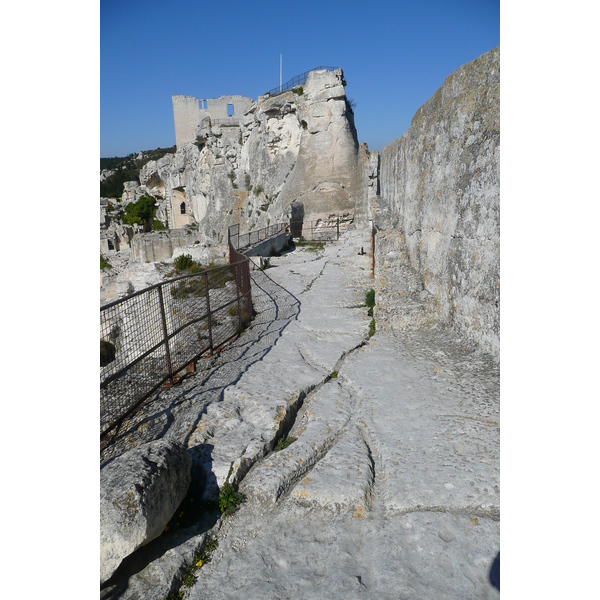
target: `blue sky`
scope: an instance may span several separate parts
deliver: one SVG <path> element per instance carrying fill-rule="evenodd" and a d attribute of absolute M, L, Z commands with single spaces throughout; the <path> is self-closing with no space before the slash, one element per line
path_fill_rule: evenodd
<path fill-rule="evenodd" d="M 355 119 L 359 141 L 368 143 L 370 150 L 378 150 L 408 130 L 413 114 L 441 85 L 447 74 L 500 44 L 500 4 L 498 0 L 432 1 L 298 1 L 208 2 L 196 0 L 147 1 L 100 0 L 100 156 L 121 156 L 141 150 L 172 146 L 175 142 L 171 95 L 182 94 L 206 98 L 234 93 L 255 98 L 279 84 L 280 52 L 283 56 L 283 82 L 318 65 L 343 67 L 347 82 L 346 95 L 356 102 Z"/>

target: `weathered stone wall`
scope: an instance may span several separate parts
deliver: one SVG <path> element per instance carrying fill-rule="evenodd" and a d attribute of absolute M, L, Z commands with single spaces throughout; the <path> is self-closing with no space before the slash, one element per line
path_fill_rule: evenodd
<path fill-rule="evenodd" d="M 159 231 L 134 235 L 132 242 L 132 262 L 152 262 L 170 260 L 175 254 L 175 249 L 192 245 L 200 239 L 197 231 L 182 229 L 183 230 L 165 231 Z"/>
<path fill-rule="evenodd" d="M 499 352 L 499 252 L 500 68 L 498 47 L 458 69 L 446 78 L 441 88 L 417 112 L 408 131 L 383 149 L 381 154 L 380 175 L 382 215 L 379 228 L 399 233 L 393 240 L 384 233 L 378 234 L 376 275 L 380 279 L 385 271 L 386 285 L 394 289 L 394 281 L 406 281 L 408 269 L 422 284 L 422 289 L 413 281 L 414 291 L 426 305 L 427 321 L 435 320 L 453 325 L 496 356 Z M 391 310 L 381 324 L 390 327 L 403 326 L 403 321 Z"/>
<path fill-rule="evenodd" d="M 212 119 L 225 120 L 229 119 L 228 110 L 228 105 L 232 104 L 233 112 L 232 116 L 236 123 L 253 101 L 251 98 L 237 95 L 231 96 L 222 96 L 218 98 L 200 99 L 191 96 L 175 95 L 172 98 L 176 140 L 177 149 L 188 143 L 194 143 L 196 139 L 196 131 L 206 117 Z"/>

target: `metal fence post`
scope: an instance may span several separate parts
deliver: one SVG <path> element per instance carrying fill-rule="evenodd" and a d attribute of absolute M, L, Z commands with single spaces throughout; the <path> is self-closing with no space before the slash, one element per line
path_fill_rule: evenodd
<path fill-rule="evenodd" d="M 212 357 L 213 351 L 212 323 L 212 316 L 210 306 L 209 292 L 208 277 L 207 272 L 204 272 L 204 278 L 206 297 L 206 301 L 208 324 L 209 338 L 210 354 Z"/>
<path fill-rule="evenodd" d="M 162 290 L 162 286 L 159 286 L 157 289 L 159 297 L 159 302 L 162 322 L 164 339 L 168 372 L 171 383 L 173 383 L 173 377 L 172 368 L 169 345 L 165 311 Z"/>
<path fill-rule="evenodd" d="M 242 320 L 242 314 L 240 297 L 240 293 L 241 281 L 240 274 L 238 270 L 238 265 L 234 265 L 234 271 L 236 283 L 237 299 L 238 312 L 239 330 L 241 332 L 243 327 Z"/>
<path fill-rule="evenodd" d="M 336 240 L 339 240 L 339 214 L 337 217 L 337 236 Z"/>

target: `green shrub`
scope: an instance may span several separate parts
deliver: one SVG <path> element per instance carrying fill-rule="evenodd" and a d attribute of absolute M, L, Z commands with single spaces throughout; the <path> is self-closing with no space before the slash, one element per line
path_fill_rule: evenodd
<path fill-rule="evenodd" d="M 373 309 L 375 305 L 375 293 L 374 289 L 371 289 L 370 291 L 366 293 L 365 302 L 365 304 L 368 308 L 368 316 L 373 316 Z"/>
<path fill-rule="evenodd" d="M 152 230 L 165 230 L 166 228 L 163 222 L 157 219 L 154 219 L 152 222 Z"/>
<path fill-rule="evenodd" d="M 111 362 L 115 360 L 116 351 L 115 345 L 110 342 L 100 339 L 100 366 L 103 367 L 107 365 Z"/>
<path fill-rule="evenodd" d="M 297 438 L 290 436 L 286 436 L 285 438 L 281 438 L 278 442 L 274 449 L 275 452 L 280 451 L 288 447 L 294 442 L 295 442 Z"/>
<path fill-rule="evenodd" d="M 225 482 L 219 493 L 219 509 L 224 517 L 231 515 L 244 500 L 243 495 L 235 490 L 229 480 L 229 478 L 233 470 L 233 464 L 232 462 Z"/>
<path fill-rule="evenodd" d="M 249 174 L 246 174 L 245 177 L 245 185 L 247 190 L 250 190 L 251 186 L 251 182 Z"/>
<path fill-rule="evenodd" d="M 334 371 L 330 374 L 330 378 L 337 378 L 338 374 L 338 370 Z"/>
<path fill-rule="evenodd" d="M 228 516 L 234 513 L 237 508 L 243 501 L 243 495 L 240 493 L 234 490 L 233 486 L 227 481 L 226 481 L 220 491 L 219 496 L 219 508 L 223 516 Z"/>
<path fill-rule="evenodd" d="M 183 575 L 182 584 L 183 587 L 190 588 L 193 586 L 196 581 L 196 577 L 195 573 L 197 570 L 196 565 L 193 565 L 186 569 Z"/>
<path fill-rule="evenodd" d="M 112 267 L 108 261 L 107 262 L 101 254 L 100 257 L 100 266 L 101 270 L 108 269 L 112 268 Z"/>
<path fill-rule="evenodd" d="M 260 270 L 263 271 L 267 269 L 271 268 L 270 258 L 262 258 L 261 256 L 260 263 Z"/>
<path fill-rule="evenodd" d="M 253 192 L 254 195 L 258 195 L 262 193 L 263 193 L 264 190 L 262 186 L 260 185 L 254 187 Z"/>
<path fill-rule="evenodd" d="M 174 266 L 177 272 L 184 271 L 189 269 L 195 264 L 190 254 L 186 254 L 184 255 L 179 255 L 174 261 Z"/>
<path fill-rule="evenodd" d="M 372 318 L 372 319 L 369 326 L 369 338 L 373 336 L 375 334 L 376 330 L 376 325 L 375 318 Z"/>
<path fill-rule="evenodd" d="M 123 223 L 130 225 L 136 224 L 143 225 L 145 229 L 149 229 L 150 224 L 154 218 L 156 211 L 156 202 L 154 197 L 148 194 L 144 194 L 137 202 L 131 203 L 126 206 L 124 214 L 122 216 Z"/>
<path fill-rule="evenodd" d="M 298 95 L 301 96 L 303 95 L 303 87 L 302 85 L 293 89 L 293 92 Z"/>

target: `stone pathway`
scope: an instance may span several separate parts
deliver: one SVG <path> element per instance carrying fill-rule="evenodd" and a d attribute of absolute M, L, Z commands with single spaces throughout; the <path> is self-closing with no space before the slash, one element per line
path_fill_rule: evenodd
<path fill-rule="evenodd" d="M 172 435 L 188 444 L 198 470 L 205 473 L 207 499 L 223 484 L 231 468 L 231 480 L 238 483 L 247 500 L 235 515 L 215 525 L 220 544 L 211 561 L 196 573 L 197 582 L 185 595 L 192 599 L 217 598 L 499 598 L 499 592 L 489 581 L 490 568 L 499 551 L 499 367 L 489 358 L 443 330 L 418 330 L 377 334 L 368 340 L 369 320 L 364 303 L 365 293 L 374 285 L 370 277 L 371 257 L 357 255 L 361 247 L 370 248 L 369 232 L 353 231 L 316 253 L 302 248 L 271 261 L 275 268 L 255 273 L 253 295 L 259 311 L 253 327 L 220 356 L 202 382 L 198 375 L 156 401 L 152 419 L 136 424 L 129 435 L 152 431 L 152 435 Z M 194 551 L 204 542 L 207 524 L 170 543 L 169 555 L 146 560 L 127 574 L 127 584 L 113 587 L 112 598 L 161 598 L 178 587 L 172 576 L 191 563 Z M 286 435 L 297 439 L 285 449 L 273 452 L 276 440 Z"/>

